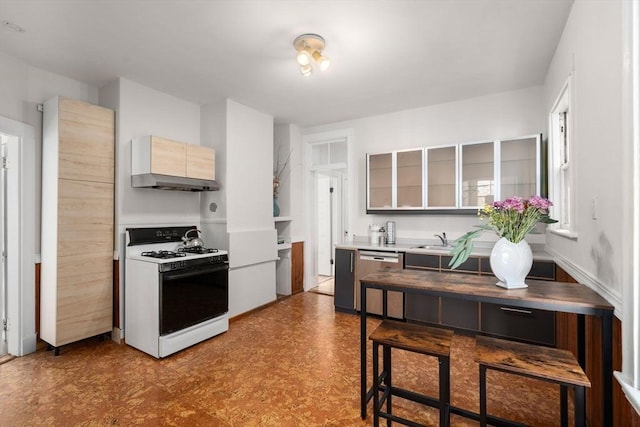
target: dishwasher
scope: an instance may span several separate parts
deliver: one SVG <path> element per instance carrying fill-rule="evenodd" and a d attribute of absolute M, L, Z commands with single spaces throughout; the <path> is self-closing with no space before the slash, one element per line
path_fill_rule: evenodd
<path fill-rule="evenodd" d="M 381 251 L 358 250 L 355 272 L 356 277 L 355 284 L 355 306 L 357 311 L 360 311 L 360 279 L 370 273 L 387 269 L 404 269 L 404 257 L 402 253 Z M 387 294 L 387 316 L 403 320 L 403 292 L 388 291 Z M 378 289 L 367 289 L 367 313 L 382 315 L 382 291 Z"/>

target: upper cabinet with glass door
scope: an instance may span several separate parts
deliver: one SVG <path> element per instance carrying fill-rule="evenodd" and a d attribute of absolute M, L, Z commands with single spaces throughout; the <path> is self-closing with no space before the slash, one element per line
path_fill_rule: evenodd
<path fill-rule="evenodd" d="M 367 209 L 393 209 L 393 153 L 384 153 L 384 154 L 367 155 L 367 171 L 368 175 L 367 180 L 368 186 Z"/>
<path fill-rule="evenodd" d="M 460 202 L 459 207 L 463 209 L 481 207 L 488 203 L 493 203 L 495 196 L 495 178 L 494 167 L 495 163 L 494 152 L 494 142 L 484 142 L 480 143 L 463 144 L 460 148 L 460 168 L 461 172 L 460 187 Z"/>
<path fill-rule="evenodd" d="M 383 211 L 405 212 L 462 213 L 474 213 L 486 204 L 514 196 L 527 198 L 533 195 L 542 195 L 544 167 L 541 157 L 541 134 L 516 138 L 443 146 L 378 154 L 367 155 L 367 212 L 372 213 Z"/>
<path fill-rule="evenodd" d="M 426 148 L 427 182 L 427 208 L 432 209 L 455 209 L 457 206 L 457 170 L 458 146 Z"/>
<path fill-rule="evenodd" d="M 424 178 L 423 149 L 417 149 L 419 150 L 401 151 L 396 152 L 396 205 L 398 209 L 422 209 L 424 205 L 423 201 L 424 197 L 423 184 Z"/>
<path fill-rule="evenodd" d="M 424 166 L 422 149 L 402 151 L 396 151 L 389 153 L 367 155 L 367 177 L 368 187 L 367 210 L 407 210 L 424 209 Z"/>
<path fill-rule="evenodd" d="M 527 198 L 533 195 L 540 195 L 541 183 L 540 154 L 540 135 L 500 141 L 500 199 L 503 200 L 509 197 L 516 196 Z"/>

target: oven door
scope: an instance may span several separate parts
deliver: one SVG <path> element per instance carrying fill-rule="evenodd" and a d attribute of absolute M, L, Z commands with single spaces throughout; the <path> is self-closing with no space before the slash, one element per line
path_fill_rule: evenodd
<path fill-rule="evenodd" d="M 201 265 L 174 271 L 160 273 L 160 310 L 159 315 L 160 335 L 166 335 L 219 316 L 228 312 L 228 264 Z"/>

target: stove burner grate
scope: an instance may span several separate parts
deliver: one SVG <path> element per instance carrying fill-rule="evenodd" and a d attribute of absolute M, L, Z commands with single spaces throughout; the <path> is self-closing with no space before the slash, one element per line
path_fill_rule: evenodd
<path fill-rule="evenodd" d="M 219 252 L 218 251 L 217 249 L 210 248 L 206 248 L 199 246 L 195 246 L 193 247 L 182 247 L 178 248 L 178 253 L 202 254 L 213 253 Z"/>
<path fill-rule="evenodd" d="M 153 258 L 166 259 L 180 257 L 185 257 L 186 253 L 172 251 L 162 250 L 160 251 L 146 251 L 141 253 L 142 256 L 152 257 Z"/>

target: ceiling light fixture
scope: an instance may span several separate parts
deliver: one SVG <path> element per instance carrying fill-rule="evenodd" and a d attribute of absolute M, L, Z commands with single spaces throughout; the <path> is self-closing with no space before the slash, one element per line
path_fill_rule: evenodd
<path fill-rule="evenodd" d="M 329 68 L 330 64 L 330 59 L 322 54 L 325 47 L 325 42 L 324 38 L 316 34 L 304 34 L 297 37 L 294 41 L 294 46 L 297 52 L 296 60 L 300 66 L 300 71 L 304 76 L 308 76 L 312 74 L 311 58 L 313 58 L 322 72 Z"/>

